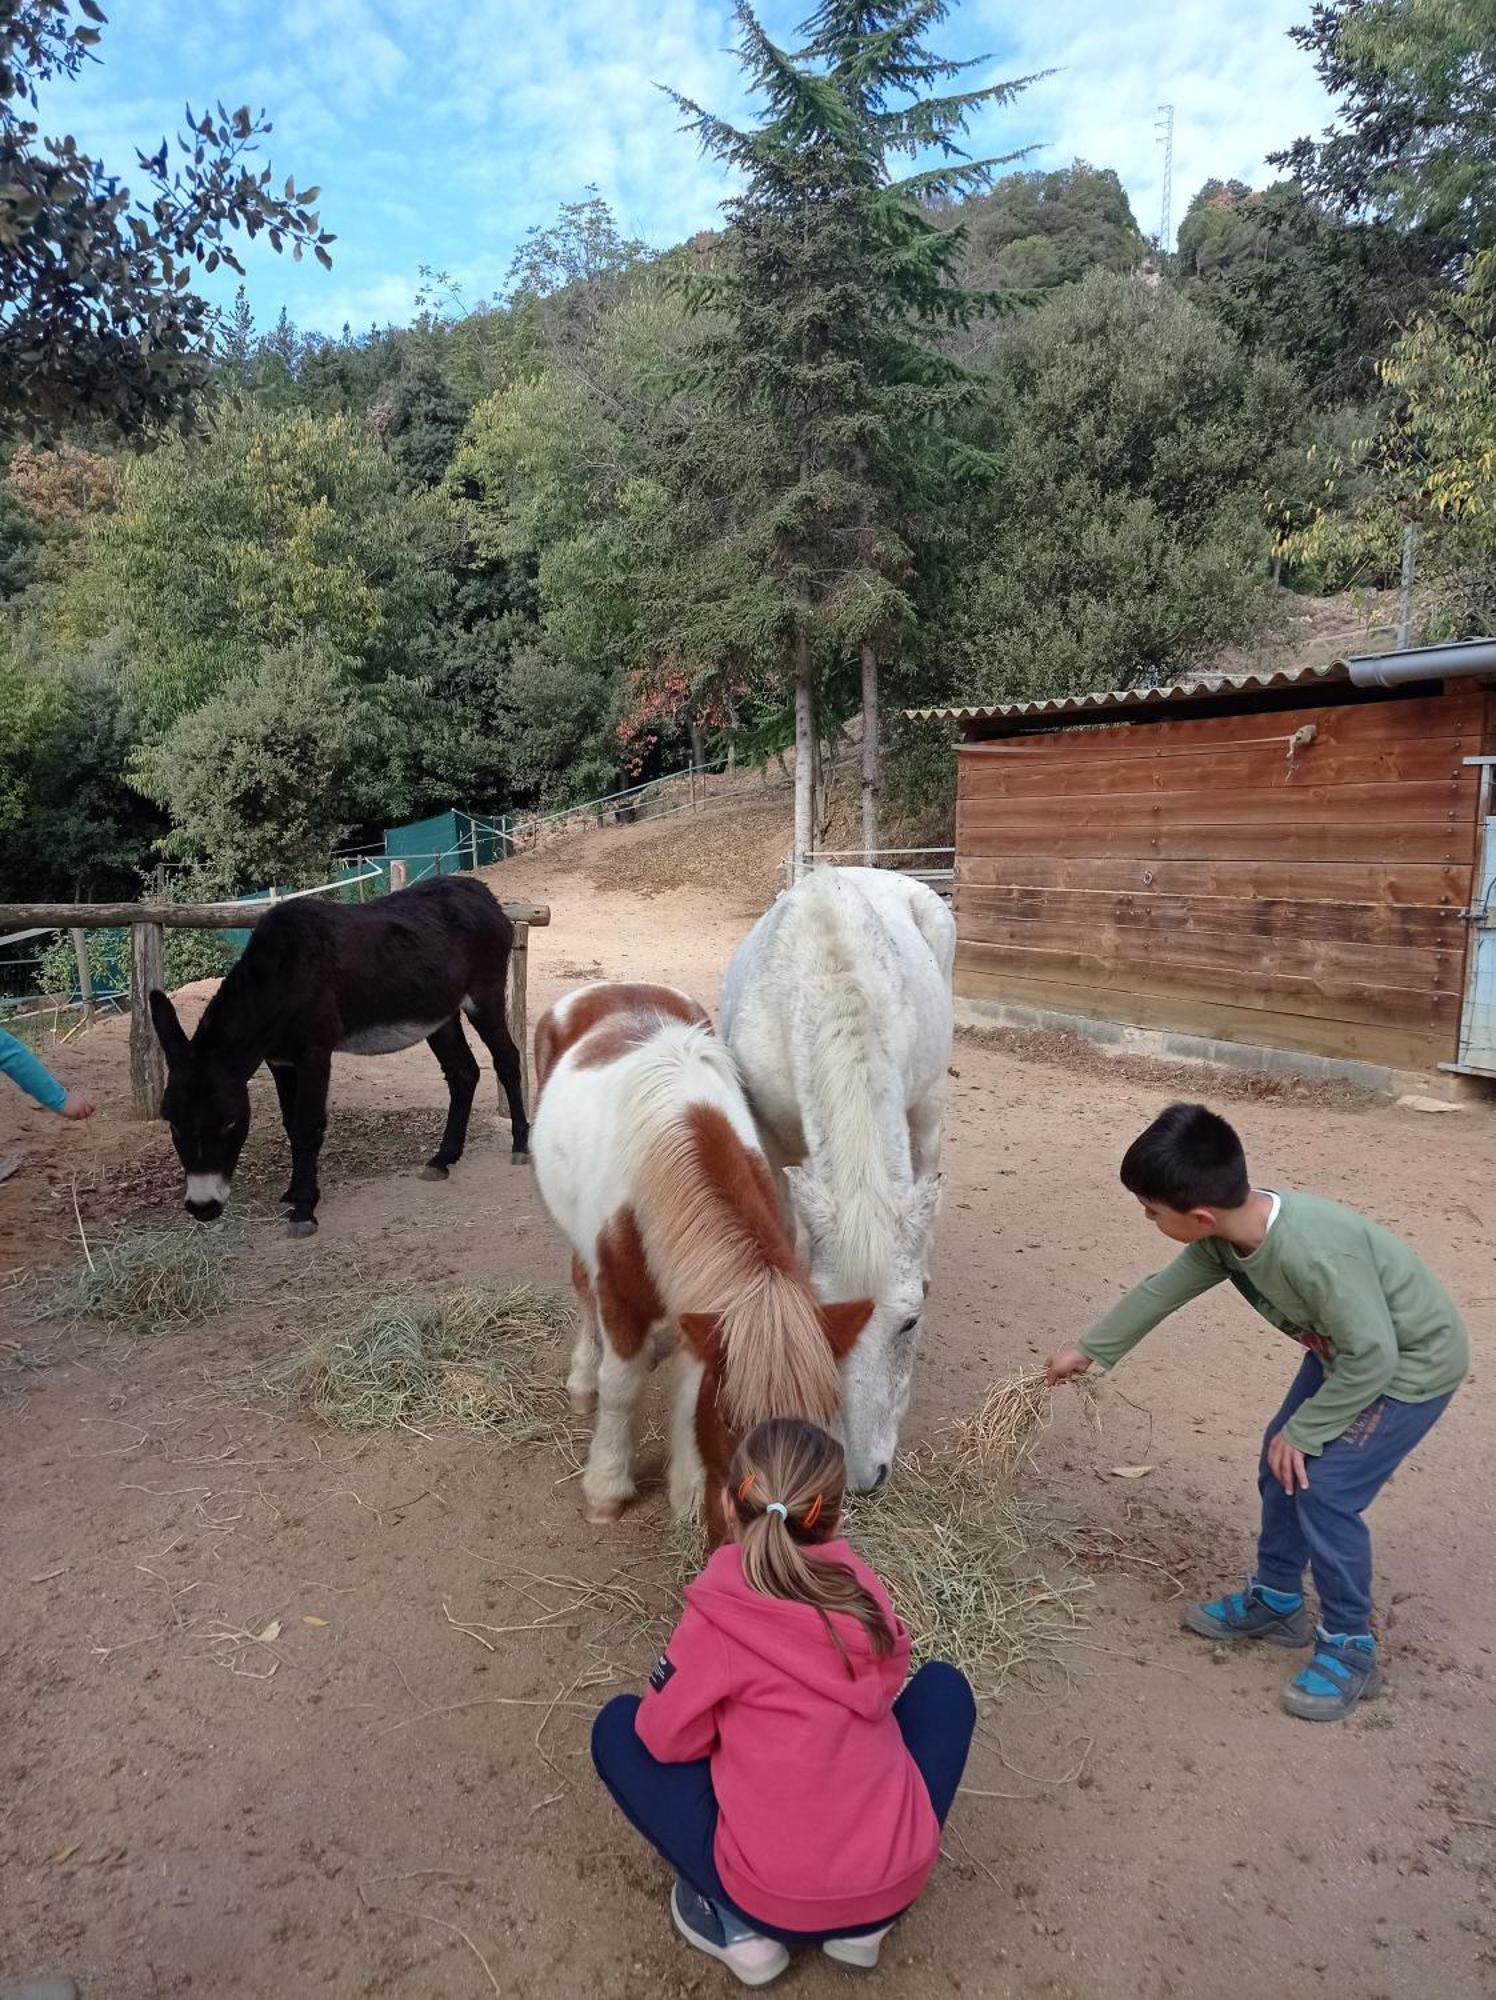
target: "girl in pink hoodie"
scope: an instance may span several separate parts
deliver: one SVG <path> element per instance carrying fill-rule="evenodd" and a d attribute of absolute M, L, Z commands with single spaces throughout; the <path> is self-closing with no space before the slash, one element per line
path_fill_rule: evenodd
<path fill-rule="evenodd" d="M 718 1549 L 687 1591 L 685 1612 L 641 1698 L 620 1695 L 600 1712 L 592 1734 L 595 1766 L 623 1813 L 676 1870 L 671 1915 L 686 1941 L 728 1965 L 745 1985 L 764 1985 L 783 1971 L 794 1949 L 817 1945 L 842 1964 L 872 1967 L 891 1923 L 914 1901 L 933 1867 L 975 1726 L 975 1704 L 965 1677 L 946 1663 L 927 1663 L 904 1687 L 911 1642 L 877 1578 L 838 1534 L 846 1471 L 841 1447 L 829 1434 L 806 1421 L 776 1418 L 753 1429 L 738 1447 L 723 1500 L 733 1540 Z"/>

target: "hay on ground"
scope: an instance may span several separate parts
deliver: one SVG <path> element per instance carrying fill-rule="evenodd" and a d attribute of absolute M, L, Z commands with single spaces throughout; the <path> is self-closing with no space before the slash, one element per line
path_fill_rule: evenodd
<path fill-rule="evenodd" d="M 558 1293 L 523 1286 L 506 1289 L 467 1288 L 443 1295 L 400 1293 L 363 1300 L 308 1350 L 277 1369 L 269 1382 L 327 1423 L 350 1430 L 445 1427 L 475 1431 L 513 1443 L 541 1442 L 574 1455 L 578 1427 L 567 1405 L 557 1349 L 558 1337 L 570 1321 L 570 1302 Z"/>
<path fill-rule="evenodd" d="M 1012 1679 L 1039 1690 L 1063 1682 L 1066 1673 L 1055 1649 L 1084 1625 L 1079 1601 L 1092 1586 L 1074 1567 L 1062 1535 L 982 1468 L 942 1443 L 900 1453 L 886 1487 L 878 1495 L 851 1499 L 847 1515 L 847 1535 L 882 1581 L 910 1632 L 916 1659 L 944 1658 L 965 1671 L 980 1701 L 990 1699 Z"/>
<path fill-rule="evenodd" d="M 389 1110 L 340 1105 L 333 1099 L 317 1167 L 323 1188 L 348 1187 L 387 1177 L 416 1173 L 437 1148 L 444 1114 L 435 1107 Z M 290 1154 L 277 1105 L 268 1090 L 256 1089 L 254 1120 L 234 1177 L 235 1198 L 252 1214 L 274 1214 L 291 1170 Z M 468 1141 L 468 1152 L 477 1152 L 495 1131 L 491 1099 L 476 1101 Z"/>
<path fill-rule="evenodd" d="M 38 1316 L 70 1323 L 90 1319 L 138 1336 L 173 1331 L 226 1309 L 231 1296 L 223 1234 L 194 1225 L 177 1229 L 123 1230 L 110 1241 L 85 1246 L 82 1258 L 70 1270 L 43 1284 L 37 1299 Z"/>

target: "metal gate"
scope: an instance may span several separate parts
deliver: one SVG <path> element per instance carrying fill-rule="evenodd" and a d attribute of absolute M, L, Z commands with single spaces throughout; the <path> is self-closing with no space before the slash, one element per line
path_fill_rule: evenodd
<path fill-rule="evenodd" d="M 1472 904 L 1468 916 L 1471 926 L 1466 988 L 1462 1013 L 1458 1069 L 1496 1076 L 1496 798 L 1493 794 L 1496 759 L 1481 758 L 1482 767 L 1478 858 L 1472 889 Z"/>

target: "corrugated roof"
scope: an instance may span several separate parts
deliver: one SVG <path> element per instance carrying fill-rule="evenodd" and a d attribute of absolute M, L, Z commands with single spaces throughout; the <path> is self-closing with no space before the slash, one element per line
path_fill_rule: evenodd
<path fill-rule="evenodd" d="M 1261 672 L 1203 672 L 1165 686 L 1139 687 L 1013 703 L 975 704 L 907 710 L 911 719 L 938 719 L 960 723 L 1068 717 L 1158 708 L 1182 701 L 1288 689 L 1349 680 L 1348 670 L 1342 661 L 1331 664 Z"/>

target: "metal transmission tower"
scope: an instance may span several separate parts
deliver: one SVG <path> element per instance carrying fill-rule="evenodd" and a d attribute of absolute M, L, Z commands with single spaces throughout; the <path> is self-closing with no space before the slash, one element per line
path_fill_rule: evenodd
<path fill-rule="evenodd" d="M 1170 254 L 1171 245 L 1173 148 L 1174 142 L 1174 106 L 1170 104 L 1158 106 L 1159 116 L 1154 129 L 1158 141 L 1164 149 L 1159 253 L 1164 257 Z"/>

